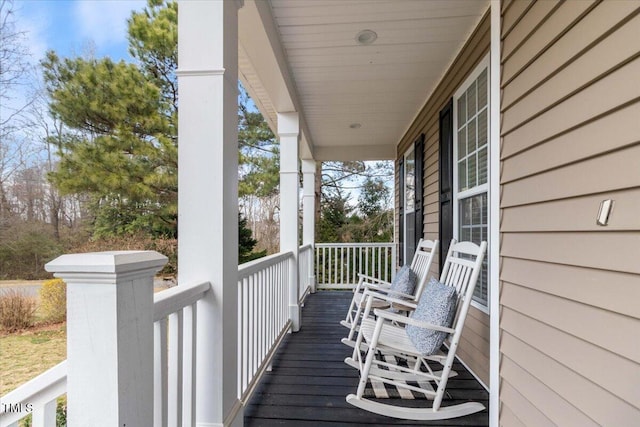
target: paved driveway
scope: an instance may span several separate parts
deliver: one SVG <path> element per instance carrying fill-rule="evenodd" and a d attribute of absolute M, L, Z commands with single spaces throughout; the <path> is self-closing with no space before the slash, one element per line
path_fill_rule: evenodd
<path fill-rule="evenodd" d="M 43 282 L 42 280 L 21 281 L 15 280 L 11 280 L 9 281 L 0 281 L 0 292 L 1 292 L 7 289 L 14 289 L 23 292 L 27 295 L 32 296 L 37 296 L 40 288 Z"/>

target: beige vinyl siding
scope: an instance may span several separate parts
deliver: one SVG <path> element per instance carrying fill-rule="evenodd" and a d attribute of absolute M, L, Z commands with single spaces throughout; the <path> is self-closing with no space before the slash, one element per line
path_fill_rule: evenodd
<path fill-rule="evenodd" d="M 467 42 L 423 107 L 398 145 L 397 156 L 399 160 L 419 136 L 424 133 L 425 137 L 424 157 L 423 206 L 424 223 L 423 236 L 428 239 L 439 239 L 439 113 L 447 104 L 455 92 L 480 61 L 489 51 L 490 39 L 489 14 L 487 13 L 470 36 Z M 459 357 L 485 384 L 489 385 L 489 319 L 487 314 L 475 307 L 471 307 L 461 341 L 457 351 Z M 436 256 L 432 269 L 432 274 L 437 277 L 439 263 Z M 396 175 L 396 194 L 400 192 L 398 179 Z M 396 230 L 398 230 L 400 218 L 396 215 Z M 399 206 L 399 197 L 396 195 L 396 208 Z"/>
<path fill-rule="evenodd" d="M 504 426 L 536 425 L 589 426 L 633 426 L 640 421 L 640 345 L 637 339 L 640 328 L 640 85 L 640 1 L 603 1 L 527 2 L 515 0 L 502 8 L 501 216 L 500 221 L 501 244 L 500 299 L 501 309 L 500 424 Z M 607 227 L 595 224 L 601 200 L 615 200 Z"/>

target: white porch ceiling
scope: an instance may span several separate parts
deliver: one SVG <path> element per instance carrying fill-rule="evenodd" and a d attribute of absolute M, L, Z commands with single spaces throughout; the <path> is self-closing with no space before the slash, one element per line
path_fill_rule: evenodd
<path fill-rule="evenodd" d="M 395 159 L 397 145 L 415 117 L 489 6 L 489 0 L 245 0 L 245 6 L 240 10 L 239 47 L 240 78 L 259 108 L 275 131 L 278 112 L 298 111 L 301 115 L 302 129 L 301 157 L 319 160 L 364 160 Z M 377 40 L 368 46 L 356 42 L 356 34 L 365 29 L 377 32 Z M 355 123 L 361 125 L 356 130 L 349 126 Z"/>

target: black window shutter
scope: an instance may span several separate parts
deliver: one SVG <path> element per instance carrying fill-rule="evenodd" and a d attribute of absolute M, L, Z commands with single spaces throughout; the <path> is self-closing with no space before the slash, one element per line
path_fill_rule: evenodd
<path fill-rule="evenodd" d="M 421 238 L 423 238 L 423 228 L 424 224 L 423 213 L 423 200 L 424 178 L 424 143 L 425 137 L 423 133 L 414 143 L 415 169 L 415 240 L 414 242 L 416 246 Z"/>
<path fill-rule="evenodd" d="M 404 197 L 405 193 L 404 184 L 404 157 L 400 157 L 398 164 L 399 188 L 399 200 L 398 213 L 399 217 L 398 238 L 398 254 L 397 252 L 398 263 L 400 266 L 404 265 L 403 253 L 404 251 Z"/>
<path fill-rule="evenodd" d="M 453 234 L 453 101 L 452 98 L 440 112 L 439 117 L 439 234 L 440 244 L 439 259 L 440 271 L 441 271 Z"/>

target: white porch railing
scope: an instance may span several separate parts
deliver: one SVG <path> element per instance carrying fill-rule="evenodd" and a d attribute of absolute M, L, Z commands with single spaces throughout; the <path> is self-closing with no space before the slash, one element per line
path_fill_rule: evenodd
<path fill-rule="evenodd" d="M 358 282 L 358 272 L 367 275 L 383 280 L 390 281 L 395 274 L 396 258 L 395 243 L 316 243 L 315 260 L 317 289 L 352 289 Z"/>
<path fill-rule="evenodd" d="M 240 265 L 238 271 L 238 298 L 239 314 L 238 323 L 239 327 L 238 344 L 238 388 L 239 398 L 245 405 L 262 375 L 269 367 L 272 358 L 285 335 L 291 328 L 288 305 L 289 273 L 291 265 L 294 261 L 293 253 L 287 252 L 273 255 Z M 310 291 L 311 285 L 312 245 L 300 246 L 299 257 L 299 302 L 301 303 Z"/>
<path fill-rule="evenodd" d="M 177 286 L 155 294 L 154 299 L 154 421 L 155 426 L 179 425 L 190 426 L 195 425 L 195 392 L 196 370 L 195 362 L 196 342 L 197 303 L 211 288 L 210 282 L 204 282 Z"/>
<path fill-rule="evenodd" d="M 157 426 L 178 425 L 195 426 L 196 379 L 195 363 L 197 303 L 211 288 L 210 282 L 181 285 L 155 294 L 153 300 L 153 423 Z M 271 255 L 242 265 L 238 267 L 238 394 L 241 401 L 246 403 L 262 375 L 268 368 L 272 358 L 280 343 L 291 327 L 289 316 L 289 274 L 295 259 L 292 252 Z M 32 413 L 32 427 L 56 427 L 56 400 L 67 392 L 67 360 L 2 397 L 3 404 L 12 405 L 8 410 L 0 411 L 0 427 L 17 427 L 19 420 Z M 312 244 L 300 247 L 298 260 L 299 284 L 299 303 L 303 303 L 305 297 L 314 290 L 314 253 Z M 76 287 L 75 292 L 92 288 L 88 287 Z M 374 249 L 370 246 L 364 253 L 373 253 Z M 110 276 L 109 282 L 115 283 L 115 276 Z M 82 278 L 86 281 L 89 276 L 87 272 Z M 154 275 L 151 269 L 147 281 Z M 125 309 L 135 309 L 135 303 Z M 379 266 L 374 271 L 383 271 Z"/>
<path fill-rule="evenodd" d="M 239 308 L 238 319 L 239 334 L 238 339 L 238 397 L 245 404 L 262 374 L 266 369 L 273 354 L 282 339 L 291 326 L 291 322 L 288 316 L 288 305 L 289 267 L 294 258 L 291 252 L 273 255 L 243 264 L 238 268 L 238 304 Z"/>

